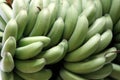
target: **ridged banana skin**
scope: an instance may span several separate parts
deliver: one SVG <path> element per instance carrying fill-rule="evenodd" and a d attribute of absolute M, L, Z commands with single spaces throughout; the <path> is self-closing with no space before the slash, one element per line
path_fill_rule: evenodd
<path fill-rule="evenodd" d="M 24 0 L 14 0 L 12 4 L 12 12 L 13 10 L 12 14 L 13 12 L 12 17 L 15 18 L 19 12 L 23 9 L 23 10 L 27 10 L 27 7 Z"/>
<path fill-rule="evenodd" d="M 28 20 L 27 25 L 25 29 L 24 35 L 27 36 L 29 35 L 33 28 L 36 22 L 38 15 L 42 8 L 42 5 L 41 7 L 42 0 L 35 0 L 37 1 L 31 0 L 30 5 L 29 3 L 28 14 Z"/>
<path fill-rule="evenodd" d="M 64 30 L 65 27 L 63 19 L 60 17 L 54 22 L 54 23 L 52 28 L 48 34 L 47 36 L 51 39 L 51 41 L 48 46 L 48 47 L 52 47 L 58 44 L 62 38 L 62 37 Z"/>
<path fill-rule="evenodd" d="M 32 58 L 39 54 L 43 48 L 43 43 L 41 42 L 33 42 L 35 43 L 28 44 L 28 45 L 16 48 L 15 55 L 16 58 L 18 59 L 22 59 L 23 60 Z"/>
<path fill-rule="evenodd" d="M 113 68 L 111 63 L 109 64 L 104 65 L 101 69 L 97 70 L 97 71 L 86 74 L 83 75 L 84 77 L 90 80 L 95 79 L 93 80 L 101 79 L 105 78 L 111 74 Z"/>
<path fill-rule="evenodd" d="M 88 80 L 84 78 L 83 78 L 79 75 L 75 74 L 64 69 L 61 69 L 59 75 L 60 73 L 60 78 L 61 76 L 62 80 Z"/>
<path fill-rule="evenodd" d="M 12 10 L 8 5 L 4 3 L 0 3 L 0 15 L 6 23 L 12 18 Z"/>
<path fill-rule="evenodd" d="M 27 37 L 23 38 L 20 40 L 18 45 L 21 46 L 25 46 L 35 42 L 42 42 L 44 47 L 48 45 L 51 41 L 52 40 L 48 37 L 44 36 L 33 36 L 31 37 Z"/>
<path fill-rule="evenodd" d="M 101 17 L 97 19 L 89 28 L 88 32 L 87 33 L 86 40 L 87 40 L 96 34 L 99 33 L 101 34 L 104 30 L 105 22 L 105 17 Z"/>
<path fill-rule="evenodd" d="M 43 70 L 33 73 L 23 73 L 17 70 L 15 72 L 21 77 L 25 80 L 49 80 L 50 79 L 52 75 L 52 71 L 48 69 L 41 69 Z"/>
<path fill-rule="evenodd" d="M 64 59 L 66 61 L 71 62 L 75 62 L 80 61 L 85 59 L 94 53 L 98 46 L 100 41 L 100 36 L 101 35 L 97 34 L 95 35 L 91 38 L 84 44 L 79 48 L 75 50 L 72 52 L 68 53 Z"/>
<path fill-rule="evenodd" d="M 58 13 L 58 17 L 62 17 L 63 21 L 65 19 L 67 12 L 68 9 L 70 5 L 69 4 L 67 0 L 60 0 L 60 3 Z"/>
<path fill-rule="evenodd" d="M 110 77 L 111 77 L 117 80 L 120 80 L 120 65 L 113 63 L 112 62 L 113 70 L 111 74 L 110 73 Z"/>
<path fill-rule="evenodd" d="M 73 63 L 69 62 L 65 62 L 64 64 L 64 68 L 72 72 L 80 74 L 84 74 L 93 72 L 98 70 L 103 67 L 103 66 L 105 63 L 106 59 L 103 55 L 101 56 L 102 55 L 98 55 L 93 57 L 92 58 L 82 62 L 75 62 Z M 92 65 L 91 66 L 91 64 L 92 64 Z"/>
<path fill-rule="evenodd" d="M 16 69 L 24 73 L 34 73 L 39 71 L 43 69 L 43 68 L 46 64 L 46 60 L 43 58 L 39 58 L 41 59 L 28 60 L 23 60 L 25 61 L 19 60 L 15 60 Z"/>
<path fill-rule="evenodd" d="M 110 9 L 109 13 L 112 19 L 114 24 L 119 20 L 120 16 L 119 11 L 120 13 L 120 0 L 112 0 L 111 8 Z"/>
<path fill-rule="evenodd" d="M 13 72 L 8 72 L 10 73 L 6 72 L 0 70 L 0 80 L 14 80 L 14 77 Z"/>
<path fill-rule="evenodd" d="M 19 40 L 23 35 L 24 30 L 26 26 L 28 18 L 28 14 L 26 10 L 21 10 L 17 15 L 15 19 L 18 25 L 18 31 L 17 40 Z"/>
<path fill-rule="evenodd" d="M 14 37 L 9 37 L 5 42 L 5 43 L 2 48 L 1 51 L 1 57 L 5 56 L 4 55 L 4 53 L 9 52 L 10 52 L 12 56 L 14 56 L 16 48 L 16 41 Z"/>
<path fill-rule="evenodd" d="M 3 31 L 5 30 L 6 24 L 6 23 L 0 15 L 0 30 Z"/>
<path fill-rule="evenodd" d="M 120 18 L 117 23 L 115 25 L 113 31 L 115 35 L 119 33 L 120 33 Z"/>
<path fill-rule="evenodd" d="M 111 7 L 112 1 L 113 0 L 100 0 L 102 5 L 103 15 L 109 13 Z"/>
<path fill-rule="evenodd" d="M 69 40 L 69 39 L 71 36 L 75 28 L 78 18 L 78 12 L 76 8 L 72 5 L 68 8 L 66 15 L 65 22 L 65 28 L 64 32 L 63 37 L 64 38 L 68 40 Z"/>
<path fill-rule="evenodd" d="M 2 44 L 4 44 L 7 39 L 11 36 L 13 36 L 16 40 L 17 38 L 18 26 L 16 20 L 15 19 L 11 19 L 7 24 L 5 30 L 3 34 Z"/>
<path fill-rule="evenodd" d="M 111 30 L 109 29 L 105 31 L 101 36 L 100 43 L 96 51 L 96 53 L 98 53 L 103 50 L 109 45 L 113 38 L 113 35 Z M 109 37 L 108 38 L 108 36 L 109 36 Z"/>
<path fill-rule="evenodd" d="M 39 13 L 34 27 L 29 36 L 39 36 L 44 35 L 46 27 L 47 28 L 48 28 L 50 21 L 50 13 L 48 9 L 49 8 L 45 8 L 43 9 L 42 9 L 40 13 Z"/>
<path fill-rule="evenodd" d="M 0 70 L 1 70 L 5 72 L 11 72 L 14 68 L 14 61 L 12 56 L 10 52 L 5 52 L 3 57 L 2 58 L 0 62 Z"/>
<path fill-rule="evenodd" d="M 87 34 L 88 30 L 89 23 L 87 17 L 85 16 L 79 16 L 78 19 L 76 26 L 69 40 L 68 39 L 69 46 L 69 50 L 68 51 L 70 52 L 80 47 L 82 44 Z M 69 25 L 68 27 L 70 27 Z"/>

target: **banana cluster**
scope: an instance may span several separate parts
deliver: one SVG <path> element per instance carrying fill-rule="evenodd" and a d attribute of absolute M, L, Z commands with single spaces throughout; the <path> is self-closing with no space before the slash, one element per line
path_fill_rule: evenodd
<path fill-rule="evenodd" d="M 120 47 L 120 39 L 119 41 L 120 35 L 120 0 L 1 0 L 0 3 L 0 61 L 0 80 L 106 80 L 108 77 L 120 80 L 120 65 L 113 62 L 117 55 L 117 51 Z M 115 41 L 114 45 L 112 44 L 112 40 Z"/>

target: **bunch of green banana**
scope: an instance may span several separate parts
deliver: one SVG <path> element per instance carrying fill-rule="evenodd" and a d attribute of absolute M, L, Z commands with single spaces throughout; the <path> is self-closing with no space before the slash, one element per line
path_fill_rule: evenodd
<path fill-rule="evenodd" d="M 0 3 L 0 80 L 107 80 L 107 78 L 120 80 L 120 66 L 119 59 L 120 55 L 118 54 L 120 47 L 120 13 L 119 15 L 120 9 L 120 0 L 1 0 Z"/>

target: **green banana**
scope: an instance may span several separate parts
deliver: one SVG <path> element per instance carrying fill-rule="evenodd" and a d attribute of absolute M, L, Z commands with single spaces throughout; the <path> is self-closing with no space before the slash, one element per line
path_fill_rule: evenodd
<path fill-rule="evenodd" d="M 114 27 L 113 32 L 115 35 L 119 33 L 120 33 L 120 18 L 117 23 L 116 23 Z"/>
<path fill-rule="evenodd" d="M 3 31 L 5 30 L 6 24 L 6 23 L 0 15 L 0 30 Z"/>
<path fill-rule="evenodd" d="M 43 43 L 41 42 L 33 42 L 35 43 L 28 44 L 28 45 L 16 48 L 15 55 L 16 58 L 19 59 L 23 59 L 23 60 L 32 58 L 39 54 L 43 48 Z"/>
<path fill-rule="evenodd" d="M 112 31 L 109 29 L 105 31 L 101 36 L 100 43 L 96 51 L 94 52 L 98 53 L 103 50 L 109 45 L 112 40 L 113 36 Z M 108 36 L 109 36 L 109 37 L 108 38 Z"/>
<path fill-rule="evenodd" d="M 69 44 L 69 52 L 70 52 L 80 47 L 82 44 L 87 34 L 88 28 L 88 26 L 89 24 L 86 16 L 79 16 L 78 19 L 76 26 L 73 33 L 72 34 L 68 42 Z M 70 27 L 69 25 L 68 27 Z M 65 25 L 65 27 L 66 27 L 66 26 Z"/>
<path fill-rule="evenodd" d="M 109 13 L 112 19 L 114 24 L 119 20 L 120 16 L 119 11 L 120 13 L 120 0 L 112 0 L 111 8 L 110 9 Z"/>
<path fill-rule="evenodd" d="M 0 0 L 0 3 L 6 2 L 6 0 Z"/>
<path fill-rule="evenodd" d="M 103 15 L 109 13 L 111 7 L 112 1 L 113 0 L 100 0 L 102 5 L 102 7 Z"/>
<path fill-rule="evenodd" d="M 58 45 L 58 43 L 61 39 L 64 31 L 64 27 L 65 28 L 63 19 L 60 17 L 54 22 L 54 23 L 52 28 L 48 34 L 47 36 L 51 39 L 51 41 L 47 47 L 52 47 L 56 45 L 57 43 Z"/>
<path fill-rule="evenodd" d="M 14 80 L 14 77 L 13 72 L 8 72 L 10 73 L 6 72 L 0 70 L 0 80 Z"/>
<path fill-rule="evenodd" d="M 22 36 L 27 23 L 28 15 L 26 10 L 21 10 L 17 15 L 15 19 L 18 25 L 18 32 L 17 39 L 19 40 Z"/>
<path fill-rule="evenodd" d="M 97 19 L 89 28 L 88 32 L 87 33 L 86 40 L 87 40 L 96 34 L 99 33 L 101 34 L 104 30 L 105 22 L 105 17 L 101 17 Z"/>
<path fill-rule="evenodd" d="M 71 62 L 65 62 L 64 64 L 64 68 L 72 72 L 80 74 L 90 73 L 98 70 L 103 67 L 104 63 L 105 65 L 106 58 L 102 55 L 98 55 L 91 57 L 91 58 L 81 62 L 77 62 L 71 63 L 73 62 L 69 63 Z M 85 54 L 84 53 L 84 55 L 85 55 Z"/>
<path fill-rule="evenodd" d="M 32 1 L 30 0 L 25 0 L 25 4 L 27 8 L 27 10 L 28 10 L 30 2 Z"/>
<path fill-rule="evenodd" d="M 1 55 L 3 58 L 4 54 L 4 53 L 9 52 L 10 52 L 12 56 L 14 56 L 16 48 L 16 41 L 14 37 L 9 37 L 5 42 L 1 50 Z"/>
<path fill-rule="evenodd" d="M 32 0 L 31 1 L 28 8 L 28 20 L 27 25 L 25 29 L 24 35 L 27 36 L 29 35 L 33 28 L 36 22 L 38 15 L 42 8 L 42 5 L 41 7 L 42 0 L 35 0 L 37 1 Z"/>
<path fill-rule="evenodd" d="M 24 79 L 20 77 L 17 73 L 16 74 L 14 70 L 14 80 L 24 80 Z"/>
<path fill-rule="evenodd" d="M 24 0 L 14 0 L 12 4 L 12 12 L 13 10 L 12 14 L 13 12 L 12 17 L 15 18 L 21 10 L 27 10 L 27 7 Z"/>
<path fill-rule="evenodd" d="M 110 77 L 111 77 L 117 80 L 120 80 L 120 65 L 113 63 L 112 62 L 113 70 L 111 74 L 110 73 Z"/>
<path fill-rule="evenodd" d="M 65 19 L 67 12 L 68 9 L 70 5 L 69 4 L 67 0 L 60 0 L 59 10 L 58 13 L 58 17 L 62 17 L 63 21 Z"/>
<path fill-rule="evenodd" d="M 4 71 L 5 72 L 11 72 L 14 68 L 14 61 L 12 56 L 10 52 L 4 52 L 4 54 L 0 62 L 0 70 Z"/>
<path fill-rule="evenodd" d="M 43 0 L 43 8 L 49 7 L 48 6 L 50 2 L 50 0 Z"/>
<path fill-rule="evenodd" d="M 34 36 L 32 37 L 27 37 L 23 38 L 20 40 L 18 45 L 21 46 L 25 46 L 32 43 L 37 42 L 42 42 L 43 44 L 43 46 L 47 46 L 51 41 L 52 40 L 48 37 L 44 36 Z"/>
<path fill-rule="evenodd" d="M 95 51 L 98 47 L 100 40 L 100 36 L 101 35 L 97 34 L 95 35 L 91 38 L 79 48 L 75 50 L 72 52 L 68 53 L 64 59 L 66 61 L 71 62 L 75 62 L 80 61 L 85 59 L 94 53 Z"/>
<path fill-rule="evenodd" d="M 8 5 L 4 3 L 0 3 L 0 15 L 6 23 L 12 18 L 12 10 Z"/>
<path fill-rule="evenodd" d="M 60 73 L 60 78 L 61 76 L 62 80 L 88 80 L 86 79 L 81 77 L 81 76 L 68 71 L 65 69 L 61 69 L 59 75 Z"/>
<path fill-rule="evenodd" d="M 40 13 L 39 12 L 38 17 L 36 21 L 35 25 L 33 29 L 29 35 L 30 36 L 39 36 L 44 35 L 46 27 L 47 28 L 48 28 L 50 21 L 50 13 L 48 9 L 49 8 L 45 8 L 43 9 L 42 9 Z"/>
<path fill-rule="evenodd" d="M 107 64 L 105 65 L 100 69 L 94 72 L 93 72 L 86 74 L 83 75 L 84 77 L 90 80 L 95 80 L 104 78 L 110 75 L 112 71 L 112 67 L 113 69 L 112 64 Z"/>
<path fill-rule="evenodd" d="M 43 68 L 46 64 L 46 60 L 43 58 L 39 58 L 41 59 L 28 60 L 23 60 L 25 61 L 19 60 L 15 60 L 16 69 L 24 73 L 34 73 L 39 71 L 43 69 Z M 31 76 L 32 76 L 32 75 L 31 74 Z"/>
<path fill-rule="evenodd" d="M 4 44 L 7 39 L 11 36 L 13 36 L 16 40 L 17 38 L 18 26 L 16 21 L 14 20 L 16 19 L 11 19 L 7 24 L 3 34 L 2 44 Z"/>
<path fill-rule="evenodd" d="M 52 75 L 52 71 L 48 69 L 41 69 L 43 70 L 33 73 L 23 73 L 17 70 L 15 72 L 21 77 L 25 80 L 49 80 L 50 79 Z"/>

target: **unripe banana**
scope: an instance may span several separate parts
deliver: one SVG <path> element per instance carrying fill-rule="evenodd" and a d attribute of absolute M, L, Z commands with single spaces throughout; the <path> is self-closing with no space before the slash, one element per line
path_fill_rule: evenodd
<path fill-rule="evenodd" d="M 97 19 L 89 28 L 88 32 L 87 33 L 86 40 L 87 40 L 96 34 L 99 33 L 101 34 L 104 30 L 105 22 L 105 17 L 101 17 Z"/>
<path fill-rule="evenodd" d="M 43 8 L 49 7 L 48 6 L 50 2 L 50 0 L 43 0 Z"/>
<path fill-rule="evenodd" d="M 79 16 L 78 19 L 76 26 L 73 33 L 72 34 L 68 42 L 69 44 L 69 52 L 70 52 L 80 47 L 82 44 L 87 34 L 88 30 L 88 26 L 89 24 L 86 16 Z M 69 25 L 68 27 L 70 27 Z M 66 29 L 66 26 L 65 27 Z"/>
<path fill-rule="evenodd" d="M 39 58 L 41 59 L 28 60 L 23 60 L 25 61 L 19 60 L 15 60 L 16 69 L 24 73 L 34 73 L 39 71 L 42 70 L 46 63 L 46 60 L 43 58 Z M 31 74 L 31 76 L 32 76 L 32 75 Z"/>
<path fill-rule="evenodd" d="M 12 56 L 14 56 L 16 48 L 16 41 L 14 37 L 9 37 L 5 42 L 2 48 L 1 53 L 2 58 L 4 55 L 4 53 L 9 52 L 10 52 Z"/>
<path fill-rule="evenodd" d="M 8 72 L 4 72 L 0 70 L 0 80 L 14 80 L 14 77 L 13 72 L 9 72 L 8 74 Z"/>
<path fill-rule="evenodd" d="M 52 47 L 59 43 L 60 39 L 61 40 L 64 30 L 64 28 L 65 28 L 63 19 L 60 17 L 54 22 L 54 23 L 52 28 L 48 34 L 47 36 L 51 39 L 51 41 L 49 45 L 48 46 L 48 47 Z"/>
<path fill-rule="evenodd" d="M 0 15 L 0 30 L 3 31 L 4 31 L 5 27 L 6 27 L 6 23 Z"/>
<path fill-rule="evenodd" d="M 43 47 L 43 43 L 41 42 L 35 42 L 30 44 L 29 44 L 25 46 L 19 47 L 16 49 L 15 53 L 15 57 L 18 59 L 24 59 L 22 60 L 26 59 L 29 59 L 34 57 L 40 53 Z"/>
<path fill-rule="evenodd" d="M 6 2 L 6 0 L 0 0 L 0 3 Z"/>
<path fill-rule="evenodd" d="M 43 44 L 43 46 L 47 46 L 51 41 L 52 40 L 48 37 L 44 36 L 34 36 L 32 37 L 27 37 L 23 38 L 20 40 L 18 45 L 21 46 L 25 46 L 32 43 L 37 42 L 42 42 Z"/>
<path fill-rule="evenodd" d="M 14 0 L 12 4 L 12 12 L 13 10 L 12 14 L 13 13 L 12 17 L 15 18 L 19 12 L 23 9 L 23 10 L 27 10 L 27 7 L 24 0 Z"/>
<path fill-rule="evenodd" d="M 18 32 L 17 39 L 19 40 L 22 36 L 27 23 L 28 15 L 26 10 L 21 10 L 17 15 L 15 19 L 18 25 Z"/>
<path fill-rule="evenodd" d="M 120 16 L 119 11 L 120 13 L 120 0 L 112 0 L 111 8 L 110 9 L 109 13 L 112 19 L 114 24 L 119 20 Z"/>
<path fill-rule="evenodd" d="M 3 45 L 7 39 L 11 36 L 13 36 L 16 40 L 17 38 L 18 26 L 15 20 L 16 19 L 11 19 L 7 24 L 5 30 L 3 34 L 3 38 L 2 43 Z"/>
<path fill-rule="evenodd" d="M 4 71 L 5 72 L 11 72 L 13 70 L 14 66 L 14 61 L 12 56 L 10 52 L 4 52 L 4 54 L 0 62 L 0 70 Z"/>
<path fill-rule="evenodd" d="M 113 69 L 112 73 L 110 74 L 110 78 L 111 77 L 117 80 L 120 80 L 120 65 L 112 63 Z"/>
<path fill-rule="evenodd" d="M 115 25 L 113 30 L 115 35 L 119 33 L 120 33 L 120 18 L 117 23 Z"/>
<path fill-rule="evenodd" d="M 91 38 L 84 44 L 79 48 L 75 50 L 74 51 L 67 54 L 65 58 L 65 61 L 72 62 L 80 61 L 85 59 L 94 53 L 98 46 L 100 41 L 100 36 L 101 35 L 97 34 L 95 35 Z"/>
<path fill-rule="evenodd" d="M 63 80 L 88 80 L 86 79 L 81 77 L 81 76 L 68 71 L 65 69 L 61 69 L 60 72 L 60 76 L 62 79 Z"/>
<path fill-rule="evenodd" d="M 112 64 L 107 64 L 105 65 L 100 69 L 94 72 L 93 72 L 86 74 L 83 75 L 84 77 L 90 80 L 95 80 L 104 78 L 110 75 L 112 71 L 112 67 L 113 69 Z"/>
<path fill-rule="evenodd" d="M 31 0 L 25 0 L 25 4 L 28 10 L 29 7 L 29 3 L 30 5 Z"/>
<path fill-rule="evenodd" d="M 76 8 L 72 5 L 68 8 L 66 15 L 65 22 L 65 28 L 64 32 L 63 37 L 64 38 L 68 40 L 69 40 L 69 39 L 71 36 L 75 28 L 78 18 L 78 12 Z"/>
<path fill-rule="evenodd" d="M 46 27 L 47 28 L 48 28 L 50 21 L 50 13 L 48 9 L 49 8 L 45 8 L 43 9 L 42 9 L 40 13 L 39 13 L 34 27 L 29 36 L 39 36 L 44 35 Z"/>
<path fill-rule="evenodd" d="M 49 80 L 50 79 L 52 75 L 52 71 L 48 69 L 41 69 L 43 70 L 33 73 L 23 73 L 17 70 L 15 72 L 21 77 L 25 80 Z"/>
<path fill-rule="evenodd" d="M 112 40 L 113 36 L 112 31 L 109 29 L 105 31 L 101 36 L 100 43 L 96 51 L 96 53 L 97 53 L 103 50 L 109 45 Z M 108 38 L 108 36 L 109 36 L 109 37 Z"/>
<path fill-rule="evenodd" d="M 87 61 L 79 62 L 73 62 L 75 63 L 66 62 L 64 63 L 64 67 L 68 70 L 75 73 L 81 74 L 90 73 L 98 70 L 103 67 L 104 63 L 105 65 L 106 58 L 102 55 L 95 55 L 97 56 L 93 56 L 92 58 L 85 60 Z"/>

